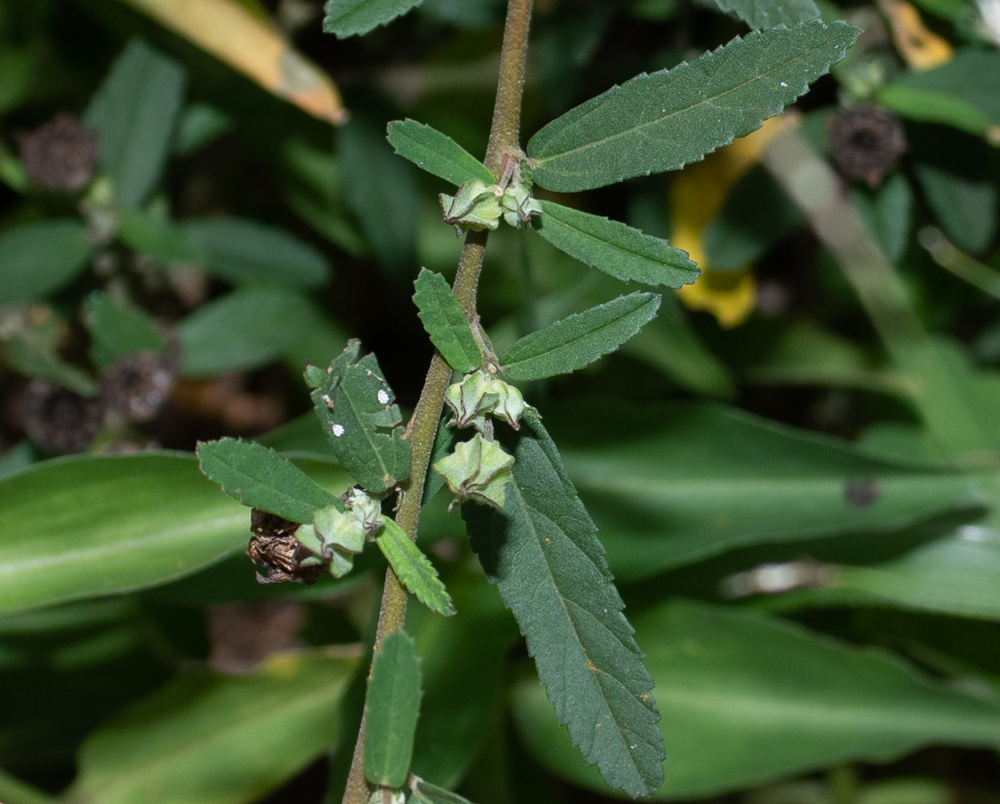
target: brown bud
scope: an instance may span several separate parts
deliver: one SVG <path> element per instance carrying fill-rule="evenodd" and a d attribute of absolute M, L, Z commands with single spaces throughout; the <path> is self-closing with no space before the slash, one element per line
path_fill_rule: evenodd
<path fill-rule="evenodd" d="M 90 181 L 99 156 L 98 134 L 85 128 L 79 120 L 71 114 L 60 112 L 49 122 L 30 132 L 19 136 L 20 156 L 26 173 L 33 183 L 45 189 L 58 192 L 74 192 L 83 189 Z"/>
<path fill-rule="evenodd" d="M 21 400 L 21 413 L 23 426 L 29 438 L 39 447 L 49 453 L 66 454 L 84 451 L 102 429 L 104 409 L 99 399 L 82 397 L 59 385 L 41 380 L 33 380 L 28 386 Z"/>

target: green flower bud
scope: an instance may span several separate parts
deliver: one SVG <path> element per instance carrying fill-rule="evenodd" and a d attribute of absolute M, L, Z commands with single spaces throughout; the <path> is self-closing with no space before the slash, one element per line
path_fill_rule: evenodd
<path fill-rule="evenodd" d="M 515 430 L 519 430 L 519 421 L 525 410 L 531 407 L 524 402 L 523 396 L 518 388 L 498 379 L 494 379 L 489 383 L 487 396 L 495 396 L 496 400 L 487 411 L 490 415 L 503 420 Z"/>
<path fill-rule="evenodd" d="M 379 787 L 370 794 L 367 804 L 406 804 L 407 798 L 404 790 Z"/>
<path fill-rule="evenodd" d="M 457 231 L 468 230 L 481 231 L 485 229 L 496 230 L 503 212 L 494 186 L 487 185 L 480 180 L 474 179 L 461 184 L 455 196 L 440 194 L 439 198 L 445 222 L 455 226 Z"/>
<path fill-rule="evenodd" d="M 465 376 L 461 382 L 452 384 L 446 391 L 446 401 L 454 414 L 454 419 L 450 422 L 450 426 L 465 427 L 472 426 L 481 433 L 484 429 L 486 413 L 497 401 L 495 395 L 491 393 L 490 386 L 493 381 L 490 375 L 482 370 L 478 370 Z"/>
<path fill-rule="evenodd" d="M 352 513 L 343 513 L 333 506 L 315 511 L 313 524 L 318 535 L 328 549 L 338 547 L 347 552 L 356 554 L 362 552 L 366 539 L 366 530 Z"/>
<path fill-rule="evenodd" d="M 350 514 L 364 530 L 369 537 L 373 537 L 381 527 L 381 509 L 380 502 L 359 488 L 354 487 L 341 497 Z"/>
<path fill-rule="evenodd" d="M 496 441 L 486 441 L 478 432 L 470 441 L 457 444 L 454 452 L 434 464 L 433 469 L 444 478 L 448 486 L 459 502 L 470 500 L 491 505 L 499 509 L 504 505 L 506 487 L 511 478 L 511 468 L 514 462 L 513 456 L 506 454 Z"/>
<path fill-rule="evenodd" d="M 539 202 L 531 197 L 529 187 L 521 182 L 512 182 L 505 190 L 500 200 L 504 219 L 508 224 L 517 228 L 524 228 L 530 221 L 531 215 L 541 214 L 542 210 Z"/>

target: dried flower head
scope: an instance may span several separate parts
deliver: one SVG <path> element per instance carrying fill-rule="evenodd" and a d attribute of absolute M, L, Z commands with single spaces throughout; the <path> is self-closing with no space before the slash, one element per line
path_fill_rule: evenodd
<path fill-rule="evenodd" d="M 175 382 L 175 375 L 167 366 L 164 359 L 152 351 L 143 350 L 123 356 L 103 370 L 101 380 L 101 398 L 107 408 L 118 411 L 132 421 L 141 422 L 152 420 L 166 401 Z"/>
<path fill-rule="evenodd" d="M 247 553 L 253 563 L 268 570 L 266 576 L 257 575 L 257 582 L 264 584 L 287 581 L 312 585 L 327 570 L 315 553 L 305 547 L 295 536 L 300 524 L 258 509 L 253 509 L 251 513 L 251 529 L 253 534 L 248 544 Z"/>
<path fill-rule="evenodd" d="M 19 137 L 20 155 L 25 171 L 33 183 L 45 189 L 58 192 L 74 192 L 83 189 L 90 181 L 99 157 L 99 145 L 97 133 L 85 128 L 78 118 L 68 113 L 60 112 L 49 122 Z"/>
<path fill-rule="evenodd" d="M 81 452 L 87 448 L 102 428 L 104 409 L 100 400 L 96 398 L 85 398 L 57 384 L 41 380 L 33 380 L 28 386 L 21 400 L 21 416 L 24 429 L 30 439 L 39 447 L 49 453 L 66 454 Z"/>
<path fill-rule="evenodd" d="M 830 130 L 830 147 L 843 173 L 849 178 L 866 181 L 872 187 L 878 186 L 886 175 L 890 172 L 906 149 L 906 142 L 903 128 L 898 118 L 886 110 L 873 104 L 864 104 L 841 112 L 836 118 Z"/>

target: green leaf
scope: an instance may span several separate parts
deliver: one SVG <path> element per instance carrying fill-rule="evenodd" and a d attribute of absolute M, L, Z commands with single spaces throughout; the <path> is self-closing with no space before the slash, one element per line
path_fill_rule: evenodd
<path fill-rule="evenodd" d="M 609 784 L 635 797 L 649 794 L 662 783 L 663 740 L 656 726 L 660 716 L 650 693 L 653 685 L 622 609 L 623 605 L 609 572 L 594 527 L 563 469 L 557 449 L 537 418 L 525 416 L 520 434 L 503 427 L 500 438 L 515 457 L 512 482 L 503 511 L 470 503 L 461 507 L 474 547 L 491 582 L 497 584 L 503 600 L 518 621 L 560 724 L 568 725 L 570 737 L 588 763 L 595 763 Z"/>
<path fill-rule="evenodd" d="M 343 38 L 358 34 L 364 34 L 406 13 L 414 7 L 420 4 L 423 0 L 327 0 L 324 9 L 323 31 Z"/>
<path fill-rule="evenodd" d="M 329 264 L 320 252 L 281 229 L 244 219 L 229 218 L 185 222 L 181 230 L 203 257 L 204 264 L 209 274 L 235 283 L 253 281 L 267 282 L 278 286 L 311 287 L 322 285 L 329 277 Z"/>
<path fill-rule="evenodd" d="M 671 70 L 641 75 L 571 110 L 539 131 L 529 142 L 526 150 L 534 162 L 533 177 L 538 185 L 554 191 L 571 192 L 604 186 L 635 176 L 676 169 L 760 127 L 764 119 L 775 115 L 806 91 L 809 83 L 828 71 L 829 67 L 841 59 L 860 31 L 841 21 L 829 23 L 813 21 L 789 27 L 754 32 Z"/>
<path fill-rule="evenodd" d="M 413 795 L 413 799 L 420 804 L 472 804 L 467 799 L 446 789 L 435 786 L 418 777 L 414 777 L 411 781 L 409 786 Z"/>
<path fill-rule="evenodd" d="M 588 365 L 608 353 L 612 352 L 638 332 L 641 327 L 655 316 L 661 298 L 653 293 L 635 292 L 569 317 L 520 339 L 502 352 L 499 359 L 506 377 L 516 381 L 533 380 L 570 372 Z"/>
<path fill-rule="evenodd" d="M 5 323 L 8 330 L 1 339 L 6 345 L 6 361 L 9 367 L 27 376 L 53 382 L 66 388 L 81 396 L 92 397 L 98 393 L 98 385 L 90 374 L 60 358 L 59 347 L 66 336 L 68 328 L 67 323 L 46 307 L 44 313 L 13 310 L 8 312 Z"/>
<path fill-rule="evenodd" d="M 118 457 L 79 456 L 44 462 L 0 481 L 0 504 L 5 515 L 0 520 L 0 539 L 5 547 L 0 562 L 0 613 L 69 600 L 120 593 L 169 581 L 215 562 L 246 544 L 249 535 L 247 513 L 198 473 L 195 457 L 170 454 L 148 454 Z"/>
<path fill-rule="evenodd" d="M 456 613 L 450 596 L 438 576 L 437 570 L 426 556 L 408 537 L 399 525 L 389 518 L 384 518 L 382 528 L 376 538 L 376 543 L 385 556 L 401 583 L 425 605 L 430 609 L 446 617 Z"/>
<path fill-rule="evenodd" d="M 198 264 L 204 262 L 203 255 L 195 246 L 187 230 L 171 221 L 154 215 L 142 209 L 127 209 L 121 211 L 118 218 L 117 237 L 130 248 L 159 262 L 168 265 L 173 263 Z"/>
<path fill-rule="evenodd" d="M 161 354 L 164 350 L 164 343 L 154 320 L 141 308 L 119 305 L 106 294 L 95 292 L 90 295 L 84 307 L 84 322 L 91 335 L 90 357 L 97 367 L 104 368 L 122 356 L 137 351 L 146 350 Z"/>
<path fill-rule="evenodd" d="M 914 196 L 909 182 L 902 173 L 894 173 L 875 191 L 857 185 L 852 192 L 852 201 L 867 226 L 888 257 L 894 262 L 898 262 L 907 247 L 912 226 Z"/>
<path fill-rule="evenodd" d="M 534 228 L 540 235 L 562 251 L 587 264 L 623 281 L 636 281 L 649 285 L 662 285 L 674 288 L 694 282 L 700 273 L 696 265 L 683 250 L 672 247 L 664 240 L 647 235 L 622 223 L 582 212 L 548 201 L 541 202 L 543 214 Z"/>
<path fill-rule="evenodd" d="M 488 185 L 495 184 L 495 178 L 486 167 L 451 138 L 429 126 L 407 118 L 403 121 L 393 121 L 388 124 L 388 140 L 398 154 L 409 160 L 424 170 L 457 186 L 470 180 L 477 179 Z"/>
<path fill-rule="evenodd" d="M 927 745 L 995 746 L 1000 739 L 1000 705 L 991 699 L 964 693 L 922 674 L 887 652 L 846 646 L 792 624 L 748 610 L 675 601 L 652 609 L 635 618 L 637 640 L 648 649 L 648 664 L 657 684 L 667 756 L 665 783 L 652 798 L 661 801 L 709 796 L 850 761 L 886 762 Z M 580 761 L 545 706 L 541 690 L 532 683 L 521 683 L 514 695 L 515 722 L 528 750 L 554 772 L 590 789 L 603 789 L 597 775 Z"/>
<path fill-rule="evenodd" d="M 311 524 L 315 510 L 333 506 L 343 512 L 343 505 L 337 497 L 319 485 L 301 470 L 273 450 L 259 444 L 245 442 L 232 438 L 224 438 L 217 441 L 199 443 L 197 451 L 201 471 L 210 479 L 221 486 L 223 491 L 248 506 L 266 511 L 301 524 Z"/>
<path fill-rule="evenodd" d="M 788 26 L 820 18 L 820 12 L 813 0 L 710 0 L 719 10 L 741 20 L 754 29 L 767 29 L 782 25 Z"/>
<path fill-rule="evenodd" d="M 957 51 L 952 59 L 942 66 L 928 70 L 906 72 L 897 80 L 881 88 L 878 93 L 878 101 L 896 114 L 915 120 L 946 124 L 975 135 L 984 135 L 990 127 L 1000 125 L 1000 53 L 993 49 L 967 48 Z"/>
<path fill-rule="evenodd" d="M 387 635 L 374 659 L 365 702 L 366 728 L 364 765 L 366 777 L 371 784 L 399 788 L 405 783 L 411 760 L 421 700 L 421 678 L 420 663 L 413 640 L 404 632 L 400 630 Z"/>
<path fill-rule="evenodd" d="M 423 496 L 423 506 L 427 504 L 445 484 L 444 477 L 430 468 L 435 463 L 452 453 L 457 439 L 457 432 L 455 428 L 448 427 L 445 419 L 443 416 L 439 423 L 425 481 Z"/>
<path fill-rule="evenodd" d="M 402 418 L 391 389 L 386 382 L 373 353 L 359 359 L 361 343 L 351 339 L 342 354 L 333 361 L 325 372 L 315 367 L 310 367 L 306 374 L 307 383 L 314 388 L 311 394 L 315 409 L 328 439 L 340 463 L 367 492 L 376 494 L 389 490 L 409 475 L 411 450 L 409 441 L 403 438 Z"/>
<path fill-rule="evenodd" d="M 758 165 L 749 171 L 732 190 L 718 214 L 703 230 L 703 239 L 707 264 L 714 270 L 739 270 L 763 256 L 768 249 L 800 225 L 804 217 L 798 206 L 793 203 L 764 168 Z"/>
<path fill-rule="evenodd" d="M 19 225 L 0 234 L 0 306 L 38 300 L 67 284 L 85 267 L 95 250 L 95 245 L 88 240 L 86 226 L 77 219 L 54 219 Z"/>
<path fill-rule="evenodd" d="M 115 62 L 84 115 L 84 123 L 99 133 L 101 171 L 111 179 L 116 200 L 124 207 L 138 207 L 157 182 L 168 157 L 174 124 L 183 99 L 185 76 L 183 68 L 175 61 L 161 54 L 141 40 L 132 40 Z"/>
<path fill-rule="evenodd" d="M 309 301 L 299 293 L 282 288 L 266 286 L 247 286 L 236 290 L 197 309 L 178 324 L 177 334 L 182 346 L 181 374 L 190 377 L 207 376 L 263 366 L 289 353 L 309 332 L 316 322 L 317 314 Z"/>
<path fill-rule="evenodd" d="M 419 312 L 419 316 L 434 345 L 452 368 L 464 374 L 478 368 L 482 362 L 480 350 L 465 315 L 459 306 L 446 279 L 442 275 L 422 268 L 415 284 L 416 292 L 413 298 Z"/>
<path fill-rule="evenodd" d="M 575 402 L 571 408 L 546 408 L 546 420 L 561 445 L 566 468 L 599 528 L 613 571 L 622 578 L 637 579 L 745 545 L 790 542 L 838 534 L 888 532 L 952 511 L 973 510 L 982 500 L 970 481 L 954 469 L 877 459 L 838 440 L 788 428 L 733 409 L 698 404 L 644 405 Z M 872 484 L 877 493 L 867 505 L 852 504 L 848 492 L 859 481 Z"/>
<path fill-rule="evenodd" d="M 415 172 L 408 164 L 398 159 L 383 136 L 384 128 L 356 111 L 348 123 L 340 127 L 337 134 L 338 154 L 345 195 L 352 211 L 356 214 L 369 246 L 381 264 L 397 275 L 405 277 L 406 284 L 410 283 L 416 259 L 417 186 Z"/>
<path fill-rule="evenodd" d="M 911 139 L 915 172 L 925 198 L 947 235 L 961 248 L 978 254 L 991 244 L 997 228 L 998 207 L 997 188 L 982 167 L 989 162 L 991 149 L 982 141 L 963 133 L 947 129 L 922 127 Z"/>
<path fill-rule="evenodd" d="M 26 783 L 4 770 L 0 770 L 0 795 L 6 804 L 57 804 L 58 799 Z"/>
<path fill-rule="evenodd" d="M 180 802 L 187 804 L 239 804 L 260 799 L 339 743 L 337 708 L 357 662 L 314 655 L 279 654 L 271 657 L 253 675 L 226 675 L 202 671 L 189 672 L 139 702 L 87 738 L 79 752 L 79 775 L 71 790 L 72 800 L 98 804 L 134 804 L 141 801 Z"/>

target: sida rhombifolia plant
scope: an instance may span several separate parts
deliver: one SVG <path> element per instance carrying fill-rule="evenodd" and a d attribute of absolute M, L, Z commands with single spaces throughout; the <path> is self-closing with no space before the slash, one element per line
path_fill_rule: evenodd
<path fill-rule="evenodd" d="M 670 70 L 638 76 L 578 106 L 539 130 L 521 147 L 519 124 L 532 0 L 509 0 L 495 109 L 484 163 L 443 134 L 412 119 L 390 123 L 387 137 L 398 154 L 457 187 L 453 195 L 440 195 L 443 220 L 466 237 L 454 283 L 423 269 L 416 280 L 414 301 L 435 350 L 416 409 L 406 425 L 376 359 L 353 340 L 328 367 L 306 366 L 305 377 L 318 416 L 335 453 L 357 484 L 341 498 L 331 494 L 277 453 L 260 445 L 229 439 L 199 445 L 200 468 L 228 493 L 253 509 L 250 557 L 268 571 L 262 581 L 310 581 L 327 572 L 339 578 L 351 570 L 353 557 L 374 542 L 388 562 L 364 710 L 343 802 L 462 802 L 462 798 L 408 773 L 421 696 L 419 659 L 403 627 L 409 594 L 442 616 L 460 616 L 431 562 L 415 544 L 422 505 L 445 484 L 460 510 L 484 570 L 517 620 L 558 717 L 588 762 L 597 765 L 607 783 L 634 797 L 648 795 L 662 783 L 664 754 L 652 684 L 591 522 L 535 409 L 514 384 L 572 372 L 615 350 L 655 316 L 661 297 L 650 291 L 633 292 L 529 334 L 498 354 L 478 322 L 476 292 L 489 233 L 504 224 L 541 236 L 563 252 L 624 282 L 675 288 L 695 280 L 699 271 L 686 253 L 624 224 L 533 196 L 534 186 L 556 193 L 578 192 L 685 165 L 755 129 L 800 96 L 844 54 L 859 32 L 845 22 L 821 22 L 811 0 L 732 3 L 725 6 L 759 30 Z M 366 32 L 414 6 L 413 0 L 329 0 L 324 29 L 340 36 Z"/>

